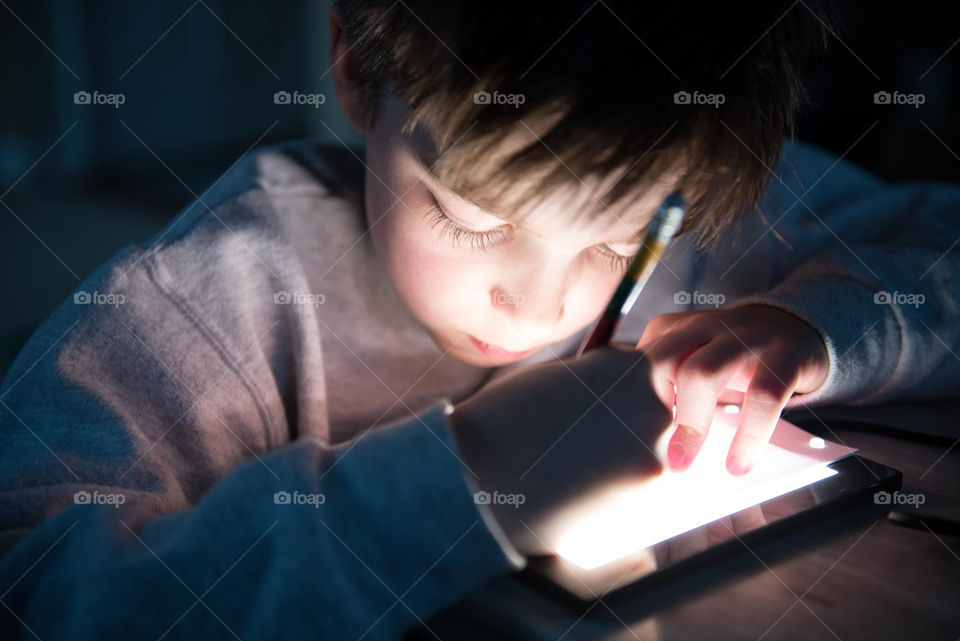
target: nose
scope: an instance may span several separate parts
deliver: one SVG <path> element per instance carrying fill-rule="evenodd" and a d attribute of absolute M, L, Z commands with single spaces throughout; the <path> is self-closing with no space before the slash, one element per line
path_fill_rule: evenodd
<path fill-rule="evenodd" d="M 549 289 L 531 282 L 532 286 L 511 288 L 495 287 L 491 289 L 491 303 L 496 311 L 505 318 L 513 328 L 528 338 L 536 340 L 547 336 L 552 333 L 564 315 L 564 295 L 561 287 L 557 286 Z"/>

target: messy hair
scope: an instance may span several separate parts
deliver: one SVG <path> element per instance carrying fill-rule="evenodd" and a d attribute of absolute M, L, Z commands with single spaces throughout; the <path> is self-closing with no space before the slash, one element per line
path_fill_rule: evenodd
<path fill-rule="evenodd" d="M 834 11 L 815 3 L 760 2 L 743 9 L 725 3 L 641 2 L 634 0 L 575 0 L 501 3 L 486 0 L 337 0 L 333 5 L 352 57 L 352 69 L 369 123 L 375 122 L 384 96 L 390 93 L 408 107 L 403 131 L 429 130 L 437 156 L 431 170 L 444 185 L 491 210 L 510 210 L 577 181 L 607 179 L 596 210 L 637 200 L 656 178 L 672 171 L 690 209 L 682 231 L 692 230 L 700 247 L 715 246 L 723 231 L 735 228 L 745 213 L 756 206 L 781 153 L 783 136 L 794 136 L 794 117 L 806 98 L 800 74 L 807 58 L 826 46 Z M 520 134 L 525 144 L 506 147 L 509 134 Z M 521 179 L 530 186 L 519 193 L 511 188 Z"/>

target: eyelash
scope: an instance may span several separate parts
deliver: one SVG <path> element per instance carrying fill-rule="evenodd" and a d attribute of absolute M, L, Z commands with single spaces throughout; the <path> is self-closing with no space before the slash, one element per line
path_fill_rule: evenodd
<path fill-rule="evenodd" d="M 608 251 L 601 251 L 600 254 L 607 262 L 611 269 L 615 271 L 623 271 L 627 269 L 633 259 L 633 256 L 625 256 L 621 254 L 607 250 Z"/>
<path fill-rule="evenodd" d="M 431 227 L 438 228 L 441 236 L 450 235 L 455 244 L 462 245 L 468 244 L 482 251 L 486 251 L 502 239 L 507 234 L 502 226 L 494 229 L 482 232 L 471 230 L 458 223 L 444 213 L 438 202 L 435 201 L 429 212 Z M 618 272 L 626 270 L 633 258 L 608 250 L 601 250 L 597 252 L 606 262 L 611 269 Z"/>
<path fill-rule="evenodd" d="M 438 228 L 441 236 L 450 235 L 455 244 L 462 245 L 468 244 L 484 252 L 505 237 L 506 231 L 500 227 L 482 232 L 471 230 L 456 222 L 444 213 L 436 201 L 430 210 L 431 217 L 430 221 L 431 227 Z"/>

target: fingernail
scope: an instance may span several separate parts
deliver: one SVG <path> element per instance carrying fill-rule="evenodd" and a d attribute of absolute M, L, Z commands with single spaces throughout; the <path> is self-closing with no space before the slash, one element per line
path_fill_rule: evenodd
<path fill-rule="evenodd" d="M 753 468 L 753 463 L 751 460 L 738 456 L 731 456 L 727 462 L 727 469 L 732 475 L 739 476 L 747 474 Z"/>
<path fill-rule="evenodd" d="M 683 445 L 678 442 L 672 442 L 668 448 L 667 457 L 670 468 L 678 471 L 683 469 L 686 455 L 686 451 Z"/>

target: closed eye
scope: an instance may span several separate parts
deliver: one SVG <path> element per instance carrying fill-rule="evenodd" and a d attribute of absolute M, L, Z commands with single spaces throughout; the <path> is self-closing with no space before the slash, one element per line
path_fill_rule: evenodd
<path fill-rule="evenodd" d="M 598 247 L 598 253 L 608 264 L 614 271 L 624 271 L 628 268 L 634 257 L 633 255 L 625 255 L 613 250 L 609 245 L 602 245 Z"/>
<path fill-rule="evenodd" d="M 449 235 L 456 245 L 469 245 L 480 250 L 485 251 L 498 242 L 507 234 L 509 225 L 502 225 L 490 230 L 480 231 L 471 229 L 451 218 L 444 212 L 437 200 L 433 196 L 433 205 L 429 212 L 431 227 L 438 229 L 441 236 Z"/>

